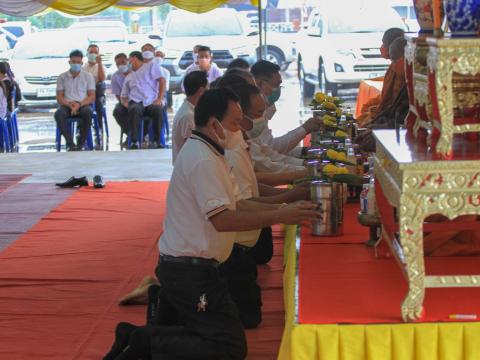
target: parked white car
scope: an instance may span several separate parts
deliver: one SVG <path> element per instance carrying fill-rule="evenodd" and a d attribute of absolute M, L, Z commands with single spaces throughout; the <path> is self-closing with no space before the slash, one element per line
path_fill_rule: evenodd
<path fill-rule="evenodd" d="M 381 57 L 380 50 L 383 34 L 388 28 L 397 27 L 405 29 L 403 21 L 395 10 L 383 1 L 359 0 L 355 2 L 344 0 L 337 0 L 333 2 L 328 2 L 312 11 L 305 29 L 300 33 L 297 41 L 298 59 L 298 75 L 305 97 L 313 96 L 317 83 L 321 90 L 335 95 L 339 88 L 352 87 L 357 87 L 361 80 L 383 76 L 388 68 L 389 62 Z"/>
<path fill-rule="evenodd" d="M 59 74 L 68 70 L 69 53 L 75 49 L 79 49 L 84 52 L 89 43 L 87 38 L 64 30 L 55 30 L 38 32 L 21 37 L 14 49 L 9 62 L 22 91 L 22 98 L 19 104 L 20 109 L 24 109 L 32 107 L 53 107 L 57 106 L 56 97 L 56 82 Z M 52 44 L 52 46 L 46 46 L 46 44 Z"/>

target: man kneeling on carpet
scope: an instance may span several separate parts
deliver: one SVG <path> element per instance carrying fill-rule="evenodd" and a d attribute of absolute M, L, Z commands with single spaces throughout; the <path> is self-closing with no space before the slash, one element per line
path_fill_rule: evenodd
<path fill-rule="evenodd" d="M 105 359 L 161 359 L 173 357 L 187 359 L 245 359 L 247 352 L 245 336 L 235 304 L 231 300 L 226 283 L 219 273 L 219 266 L 231 256 L 235 232 L 258 229 L 277 223 L 297 223 L 313 220 L 319 216 L 312 203 L 300 202 L 285 206 L 238 199 L 238 190 L 224 156 L 224 149 L 229 131 L 234 133 L 240 130 L 239 124 L 242 119 L 242 112 L 236 95 L 230 89 L 214 89 L 206 92 L 200 99 L 195 110 L 195 132 L 178 153 L 167 196 L 167 212 L 164 224 L 164 233 L 159 240 L 160 258 L 156 273 L 162 285 L 163 296 L 176 313 L 178 321 L 175 325 L 163 325 L 137 327 L 121 323 L 117 329 L 115 343 Z"/>

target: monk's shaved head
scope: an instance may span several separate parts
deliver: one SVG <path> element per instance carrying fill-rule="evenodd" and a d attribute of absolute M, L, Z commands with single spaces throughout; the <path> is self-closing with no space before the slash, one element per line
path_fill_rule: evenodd
<path fill-rule="evenodd" d="M 403 37 L 405 33 L 403 32 L 405 31 L 399 28 L 389 28 L 384 34 L 382 40 L 383 46 L 388 49 L 392 43 L 393 41 L 399 37 Z"/>

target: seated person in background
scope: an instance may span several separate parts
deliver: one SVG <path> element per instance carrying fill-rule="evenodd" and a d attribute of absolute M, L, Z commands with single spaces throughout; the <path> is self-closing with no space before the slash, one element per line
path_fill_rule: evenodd
<path fill-rule="evenodd" d="M 144 116 L 148 116 L 153 122 L 153 128 L 154 134 L 151 147 L 163 147 L 159 143 L 160 129 L 162 117 L 162 109 L 161 105 L 163 100 L 159 91 L 159 79 L 163 78 L 163 74 L 156 62 L 144 63 L 143 55 L 139 51 L 135 51 L 129 54 L 129 61 L 133 70 L 126 78 L 123 85 L 121 95 L 121 101 L 124 106 L 128 108 L 128 120 L 131 131 L 131 149 L 139 149 L 139 141 L 143 141 L 144 134 L 139 134 Z"/>
<path fill-rule="evenodd" d="M 257 141 L 269 146 L 274 150 L 281 154 L 287 154 L 296 148 L 306 135 L 319 130 L 322 123 L 321 119 L 317 117 L 310 118 L 302 125 L 282 136 L 278 137 L 273 137 L 272 132 L 268 125 L 268 121 L 272 118 L 276 111 L 275 103 L 279 98 L 281 94 L 281 89 L 282 79 L 279 66 L 268 61 L 264 60 L 260 60 L 252 66 L 251 71 L 255 78 L 257 86 L 259 87 L 267 102 L 267 108 L 265 116 L 261 123 L 253 125 L 263 128 L 262 132 L 257 136 Z"/>
<path fill-rule="evenodd" d="M 123 84 L 127 76 L 130 74 L 131 70 L 129 66 L 128 61 L 127 55 L 123 53 L 120 53 L 116 55 L 114 60 L 118 70 L 112 75 L 111 82 L 111 88 L 112 94 L 116 96 L 118 102 L 115 107 L 113 111 L 113 115 L 121 129 L 122 133 L 128 135 L 129 130 L 128 127 L 128 108 L 123 105 L 120 97 Z"/>
<path fill-rule="evenodd" d="M 91 105 L 95 100 L 95 79 L 89 72 L 82 70 L 83 54 L 80 50 L 75 50 L 70 53 L 69 58 L 70 70 L 60 75 L 57 80 L 57 101 L 60 106 L 54 115 L 56 123 L 65 139 L 68 152 L 81 150 L 87 138 L 88 131 L 90 131 L 93 113 Z M 76 146 L 73 140 L 72 134 L 69 129 L 68 122 L 68 117 L 75 117 L 79 118 L 78 122 L 79 134 L 78 140 Z"/>
<path fill-rule="evenodd" d="M 155 50 L 155 60 L 160 66 L 165 78 L 166 83 L 165 92 L 165 103 L 162 110 L 163 110 L 162 114 L 164 122 L 163 126 L 165 130 L 166 137 L 170 136 L 169 122 L 167 110 L 171 105 L 171 97 L 169 101 L 169 94 L 168 96 L 171 75 L 170 71 L 166 68 L 163 65 L 165 54 L 162 50 Z"/>
<path fill-rule="evenodd" d="M 404 68 L 405 64 L 404 59 L 404 49 L 407 42 L 402 36 L 393 41 L 389 48 L 390 58 L 392 59 L 391 70 L 396 80 L 392 82 L 392 90 L 396 93 L 396 97 L 393 102 L 386 108 L 375 116 L 371 122 L 365 125 L 369 129 L 395 129 L 400 127 L 404 122 L 409 110 L 409 100 L 405 77 Z M 360 135 L 355 140 L 360 146 L 361 150 L 365 152 L 375 152 L 375 140 L 371 130 L 367 130 Z"/>
<path fill-rule="evenodd" d="M 105 102 L 105 90 L 106 70 L 102 62 L 102 58 L 99 52 L 99 47 L 95 44 L 91 44 L 87 49 L 87 63 L 83 66 L 83 70 L 89 73 L 94 77 L 96 86 L 95 95 L 95 110 L 97 114 L 98 125 L 100 129 L 103 129 L 103 117 Z M 96 139 L 96 144 L 101 145 L 102 143 L 101 139 Z"/>
<path fill-rule="evenodd" d="M 8 109 L 7 99 L 8 97 L 8 91 L 2 79 L 3 74 L 1 72 L 1 63 L 0 65 L 0 120 L 4 120 L 6 118 Z M 4 150 L 3 147 L 3 142 L 0 142 L 0 149 Z"/>
<path fill-rule="evenodd" d="M 223 75 L 223 73 L 215 63 L 213 62 L 211 49 L 207 46 L 201 46 L 198 48 L 197 63 L 187 69 L 185 75 L 192 71 L 198 71 L 198 70 L 206 72 L 209 83 L 214 81 Z"/>
<path fill-rule="evenodd" d="M 227 73 L 229 70 L 236 69 L 242 70 L 248 72 L 250 71 L 250 65 L 245 59 L 241 58 L 236 58 L 230 62 L 227 68 Z"/>
<path fill-rule="evenodd" d="M 7 108 L 9 112 L 12 112 L 17 106 L 22 97 L 20 88 L 18 84 L 15 80 L 14 75 L 11 70 L 8 62 L 0 62 L 0 75 L 1 81 L 5 84 L 7 100 Z"/>
<path fill-rule="evenodd" d="M 195 126 L 194 119 L 194 109 L 201 95 L 206 91 L 208 84 L 206 73 L 202 71 L 193 71 L 186 75 L 183 81 L 186 97 L 174 116 L 172 128 L 172 165 L 175 161 L 177 156 L 185 142 L 190 138 L 191 133 Z"/>
<path fill-rule="evenodd" d="M 158 98 L 161 99 L 161 102 L 155 105 L 160 105 L 162 109 L 160 122 L 159 147 L 165 147 L 165 134 L 166 130 L 165 125 L 166 123 L 168 128 L 168 116 L 166 112 L 167 100 L 167 94 L 168 80 L 170 76 L 169 72 L 164 68 L 161 65 L 163 61 L 163 57 L 161 56 L 156 57 L 156 53 L 155 49 L 153 45 L 149 43 L 143 45 L 141 49 L 145 64 L 146 63 L 154 62 L 159 68 L 159 70 L 162 75 L 158 81 Z M 163 55 L 163 53 L 159 51 L 159 55 Z M 149 129 L 146 126 L 145 132 Z"/>
<path fill-rule="evenodd" d="M 195 45 L 193 48 L 192 53 L 192 57 L 193 61 L 185 70 L 185 72 L 186 74 L 192 71 L 196 71 L 196 67 L 198 66 L 198 61 L 197 63 L 198 57 L 198 50 L 203 46 L 201 45 Z"/>
<path fill-rule="evenodd" d="M 398 84 L 402 79 L 397 78 L 391 63 L 384 77 L 384 82 L 381 95 L 375 100 L 370 101 L 362 110 L 362 115 L 357 120 L 360 127 L 364 127 L 369 123 L 381 112 L 388 108 L 394 101 L 398 94 L 398 91 L 402 88 Z M 386 59 L 391 59 L 390 54 L 390 47 L 396 38 L 403 38 L 404 34 L 403 30 L 399 28 L 390 28 L 384 33 L 380 50 L 382 57 Z M 403 82 L 405 82 L 405 77 L 403 76 Z"/>

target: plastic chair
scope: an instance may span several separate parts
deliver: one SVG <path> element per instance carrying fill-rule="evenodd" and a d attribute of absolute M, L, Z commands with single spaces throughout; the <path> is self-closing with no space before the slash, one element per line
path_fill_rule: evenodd
<path fill-rule="evenodd" d="M 140 126 L 139 132 L 137 137 L 139 142 L 139 148 L 142 148 L 143 144 L 144 134 L 144 127 L 145 121 L 150 121 L 150 124 L 148 132 L 149 140 L 153 138 L 153 128 L 151 120 L 149 117 L 142 117 L 142 120 Z M 126 134 L 122 131 L 120 135 L 120 145 L 124 144 L 123 143 L 123 139 L 124 135 L 127 135 L 127 148 L 130 149 L 132 144 L 131 137 L 131 129 L 129 129 L 129 133 L 127 134 Z"/>
<path fill-rule="evenodd" d="M 80 119 L 77 117 L 70 117 L 65 120 L 67 120 L 70 132 L 72 135 L 72 137 L 74 137 L 76 132 L 76 127 L 77 121 Z M 90 127 L 87 134 L 86 145 L 87 150 L 93 150 L 94 146 L 93 145 L 93 140 L 92 131 Z M 56 134 L 56 148 L 57 152 L 61 152 L 61 141 L 62 135 L 59 127 L 57 125 Z M 83 144 L 78 144 L 78 145 L 83 147 L 85 145 Z"/>
<path fill-rule="evenodd" d="M 15 109 L 14 111 L 7 113 L 7 116 L 5 120 L 7 125 L 10 137 L 10 140 L 13 148 L 17 148 L 19 143 L 19 134 L 18 130 L 17 113 L 18 109 Z"/>
<path fill-rule="evenodd" d="M 105 106 L 103 107 L 101 119 L 99 120 L 98 115 L 95 109 L 95 107 L 92 103 L 93 117 L 93 124 L 96 137 L 98 140 L 100 137 L 100 125 L 99 127 L 100 122 L 99 121 L 103 121 L 103 130 L 105 132 L 107 143 L 109 142 L 109 135 L 108 120 Z M 103 132 L 102 133 L 102 138 L 103 136 Z"/>

